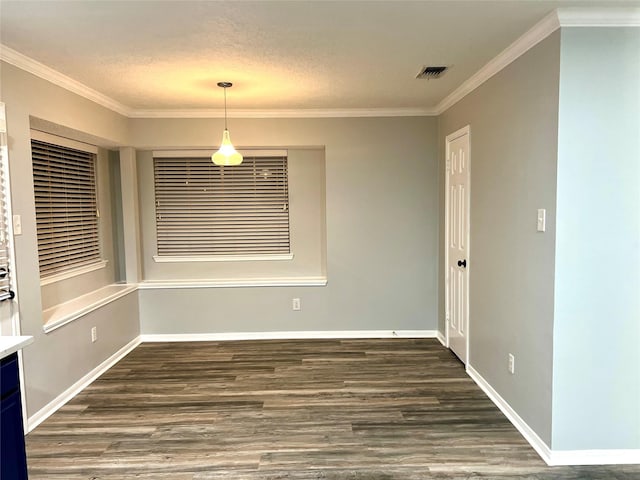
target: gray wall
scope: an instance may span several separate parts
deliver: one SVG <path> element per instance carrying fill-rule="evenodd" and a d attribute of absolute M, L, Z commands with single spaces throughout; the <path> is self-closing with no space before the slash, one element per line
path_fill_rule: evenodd
<path fill-rule="evenodd" d="M 436 329 L 438 211 L 436 145 L 436 120 L 432 118 L 354 118 L 350 119 L 272 119 L 266 120 L 232 119 L 229 126 L 236 147 L 325 147 L 326 185 L 326 264 L 328 283 L 327 287 L 208 288 L 204 289 L 146 290 L 139 292 L 143 334 L 324 330 L 399 330 Z M 131 124 L 137 150 L 167 147 L 204 147 L 216 142 L 223 127 L 222 119 L 156 120 L 133 120 Z M 291 312 L 292 297 L 301 297 L 302 311 Z M 141 211 L 150 206 L 141 197 Z M 154 234 L 146 226 L 142 237 Z"/>
<path fill-rule="evenodd" d="M 129 295 L 114 303 L 48 334 L 43 332 L 42 299 L 37 252 L 37 243 L 30 143 L 31 116 L 43 120 L 40 125 L 52 124 L 61 128 L 56 133 L 84 132 L 87 137 L 78 140 L 90 140 L 103 147 L 128 142 L 128 120 L 119 115 L 52 84 L 2 62 L 0 74 L 0 93 L 2 101 L 6 103 L 13 213 L 22 216 L 22 235 L 15 237 L 19 308 L 22 333 L 34 336 L 35 342 L 24 350 L 24 368 L 26 380 L 26 395 L 28 416 L 34 414 L 119 349 L 137 336 L 139 331 L 136 295 Z M 64 289 L 64 299 L 83 293 L 87 289 L 97 288 L 106 280 L 87 273 L 83 282 L 69 282 Z M 91 326 L 98 326 L 99 340 L 92 344 L 90 338 Z M 47 293 L 46 304 L 52 303 L 52 287 Z M 75 294 L 70 293 L 71 283 L 79 289 Z"/>
<path fill-rule="evenodd" d="M 640 52 L 640 28 L 571 28 L 562 30 L 559 127 L 557 226 L 557 245 L 555 297 L 553 408 L 553 449 L 558 450 L 603 448 L 640 449 Z"/>
<path fill-rule="evenodd" d="M 559 80 L 560 34 L 556 32 L 526 53 L 448 110 L 439 117 L 439 146 L 444 146 L 445 136 L 466 125 L 470 124 L 471 218 L 469 267 L 470 297 L 470 352 L 468 361 L 518 413 L 549 446 L 551 441 L 551 412 L 554 258 L 555 228 L 558 84 Z M 536 232 L 537 208 L 547 208 L 547 232 Z M 439 329 L 444 332 L 444 299 L 442 294 L 439 309 Z M 507 361 L 509 352 L 515 355 L 515 375 L 508 374 Z M 444 155 L 441 149 L 440 184 L 444 185 Z M 440 259 L 444 260 L 444 242 L 441 234 Z M 440 291 L 444 293 L 444 277 L 440 274 Z M 440 188 L 440 199 L 444 205 L 444 189 Z M 441 214 L 440 225 L 443 232 L 444 219 Z"/>

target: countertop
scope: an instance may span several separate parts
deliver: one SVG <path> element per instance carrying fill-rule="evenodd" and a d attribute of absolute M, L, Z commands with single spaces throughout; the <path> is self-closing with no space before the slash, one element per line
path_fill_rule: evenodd
<path fill-rule="evenodd" d="M 33 336 L 0 336 L 0 358 L 3 358 L 11 354 L 28 345 L 33 342 Z"/>

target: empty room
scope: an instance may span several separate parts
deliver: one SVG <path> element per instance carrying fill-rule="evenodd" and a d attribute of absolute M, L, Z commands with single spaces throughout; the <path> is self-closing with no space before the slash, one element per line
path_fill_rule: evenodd
<path fill-rule="evenodd" d="M 0 0 L 0 480 L 158 479 L 197 480 L 640 479 L 640 1 L 319 1 L 24 1 Z"/>

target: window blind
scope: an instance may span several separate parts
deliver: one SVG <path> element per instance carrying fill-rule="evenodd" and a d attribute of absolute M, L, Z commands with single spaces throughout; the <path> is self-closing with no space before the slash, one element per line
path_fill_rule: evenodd
<path fill-rule="evenodd" d="M 10 253 L 10 237 L 8 209 L 8 198 L 7 191 L 8 179 L 6 175 L 6 169 L 4 168 L 6 161 L 6 147 L 0 147 L 1 155 L 2 168 L 0 168 L 0 302 L 15 297 L 11 289 L 11 277 L 12 269 Z"/>
<path fill-rule="evenodd" d="M 210 158 L 154 158 L 157 244 L 158 256 L 187 257 L 198 256 L 290 254 L 290 242 L 288 200 L 287 157 L 251 157 L 245 156 L 242 165 L 225 167 L 213 165 Z"/>
<path fill-rule="evenodd" d="M 14 298 L 14 293 L 12 289 L 13 278 L 12 273 L 11 240 L 10 217 L 9 200 L 8 152 L 6 142 L 6 126 L 4 112 L 4 104 L 0 104 L 0 213 L 0 301 L 8 300 Z"/>
<path fill-rule="evenodd" d="M 96 187 L 96 157 L 93 153 L 33 139 L 31 140 L 36 213 L 39 261 L 41 277 L 46 277 L 96 262 L 100 260 Z"/>

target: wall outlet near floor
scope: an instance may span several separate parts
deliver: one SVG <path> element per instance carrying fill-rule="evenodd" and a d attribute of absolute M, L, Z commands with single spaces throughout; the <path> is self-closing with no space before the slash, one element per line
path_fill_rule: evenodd
<path fill-rule="evenodd" d="M 292 301 L 292 309 L 295 311 L 300 311 L 301 309 L 301 302 L 300 298 L 293 298 Z"/>
<path fill-rule="evenodd" d="M 95 326 L 91 328 L 91 339 L 92 343 L 95 343 L 97 340 L 97 326 L 96 328 Z"/>
<path fill-rule="evenodd" d="M 509 354 L 508 357 L 508 370 L 510 374 L 514 374 L 515 372 L 515 359 L 513 354 Z"/>

